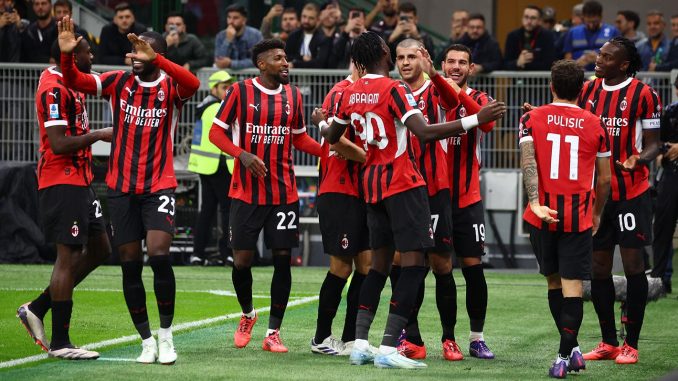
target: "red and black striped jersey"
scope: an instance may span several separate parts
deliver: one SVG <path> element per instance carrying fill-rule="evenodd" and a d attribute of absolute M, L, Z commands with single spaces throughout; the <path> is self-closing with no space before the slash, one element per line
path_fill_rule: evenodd
<path fill-rule="evenodd" d="M 233 143 L 246 151 L 259 157 L 264 163 L 268 170 L 266 177 L 256 177 L 249 172 L 239 158 L 235 159 L 234 169 L 229 196 L 250 204 L 263 205 L 278 205 L 292 203 L 298 201 L 298 195 L 293 165 L 292 146 L 292 134 L 306 134 L 303 116 L 303 106 L 299 89 L 291 85 L 281 85 L 275 90 L 268 89 L 261 84 L 258 78 L 242 80 L 230 87 L 214 120 L 214 124 L 231 131 Z"/>
<path fill-rule="evenodd" d="M 523 217 L 528 223 L 551 231 L 578 232 L 584 231 L 592 227 L 592 194 L 596 157 L 611 157 L 609 136 L 600 119 L 595 115 L 572 104 L 562 103 L 554 103 L 534 109 L 522 116 L 519 127 L 520 143 L 532 141 L 534 146 L 538 178 L 539 203 L 557 211 L 559 222 L 552 224 L 547 224 L 537 217 L 528 206 Z"/>
<path fill-rule="evenodd" d="M 661 102 L 656 92 L 651 87 L 636 79 L 631 77 L 616 86 L 609 86 L 600 78 L 585 83 L 579 98 L 579 106 L 600 117 L 607 130 L 611 140 L 611 199 L 616 200 L 626 200 L 634 198 L 646 191 L 649 187 L 648 177 L 649 169 L 643 165 L 638 165 L 635 171 L 631 172 L 622 171 L 615 165 L 616 161 L 624 162 L 630 156 L 639 154 L 643 148 L 643 129 L 657 129 L 661 126 L 659 121 L 662 109 Z"/>
<path fill-rule="evenodd" d="M 359 176 L 360 168 L 362 164 L 354 161 L 341 159 L 337 157 L 335 152 L 330 150 L 330 144 L 323 138 L 321 142 L 322 150 L 322 154 L 319 165 L 319 195 L 326 193 L 339 193 L 359 197 Z M 354 82 L 349 77 L 334 85 L 325 98 L 322 107 L 327 113 L 329 123 L 331 123 L 336 113 L 336 107 L 339 100 L 344 89 Z M 348 128 L 344 135 L 347 139 L 362 147 L 364 145 L 353 128 Z"/>
<path fill-rule="evenodd" d="M 60 155 L 53 152 L 47 135 L 47 129 L 57 126 L 65 126 L 65 136 L 78 136 L 88 134 L 90 129 L 85 103 L 85 95 L 65 87 L 62 74 L 53 67 L 49 67 L 41 73 L 35 100 L 40 134 L 40 157 L 38 165 L 38 190 L 54 185 L 65 184 L 85 186 L 90 184 L 93 178 L 91 162 L 92 158 L 91 147 L 87 147 L 72 153 Z"/>
<path fill-rule="evenodd" d="M 409 132 L 414 156 L 419 170 L 427 184 L 428 195 L 432 196 L 444 189 L 449 189 L 449 184 L 446 155 L 447 153 L 447 139 L 426 143 L 421 142 L 413 133 Z M 432 82 L 427 79 L 420 88 L 412 92 L 418 107 L 422 112 L 426 120 L 427 124 L 434 124 L 439 122 L 445 111 L 440 104 L 439 94 Z"/>
<path fill-rule="evenodd" d="M 365 142 L 367 157 L 361 173 L 362 192 L 367 203 L 377 203 L 390 196 L 413 188 L 427 185 L 415 164 L 407 129 L 403 124 L 412 114 L 421 113 L 409 88 L 405 83 L 375 74 L 367 74 L 345 89 L 340 99 L 334 121 L 345 125 L 350 124 Z"/>
<path fill-rule="evenodd" d="M 481 160 L 480 145 L 483 135 L 490 132 L 494 126 L 494 121 L 472 129 L 459 135 L 447 138 L 447 156 L 449 183 L 453 207 L 463 208 L 481 200 L 479 177 L 479 170 L 481 166 Z M 475 89 L 467 88 L 466 93 L 482 107 L 492 100 L 486 93 Z M 452 121 L 468 116 L 465 106 L 461 104 L 454 109 L 447 111 L 446 116 L 447 121 Z"/>

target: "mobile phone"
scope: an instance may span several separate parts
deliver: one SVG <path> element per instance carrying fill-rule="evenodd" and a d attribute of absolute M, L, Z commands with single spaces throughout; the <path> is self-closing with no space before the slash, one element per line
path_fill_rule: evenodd
<path fill-rule="evenodd" d="M 401 15 L 399 18 L 400 22 L 401 21 L 409 22 L 410 20 L 410 16 L 405 15 Z"/>
<path fill-rule="evenodd" d="M 178 29 L 176 25 L 170 25 L 169 27 L 169 31 L 172 32 L 177 32 Z"/>
<path fill-rule="evenodd" d="M 5 11 L 7 13 L 12 13 L 14 12 L 14 8 L 11 6 L 5 6 L 4 12 Z"/>

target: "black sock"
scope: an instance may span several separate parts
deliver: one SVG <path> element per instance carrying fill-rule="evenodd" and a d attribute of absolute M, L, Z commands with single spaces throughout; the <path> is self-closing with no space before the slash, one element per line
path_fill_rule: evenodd
<path fill-rule="evenodd" d="M 483 332 L 488 300 L 488 294 L 486 281 L 484 275 L 482 264 L 462 268 L 462 272 L 466 282 L 466 305 L 467 311 L 470 321 L 470 330 L 473 332 Z"/>
<path fill-rule="evenodd" d="M 150 265 L 154 273 L 154 289 L 159 313 L 160 323 L 160 328 L 170 328 L 173 320 L 176 294 L 176 282 L 169 255 L 163 255 L 159 256 L 150 256 L 149 261 Z"/>
<path fill-rule="evenodd" d="M 348 289 L 346 299 L 346 312 L 343 331 L 341 340 L 345 343 L 355 340 L 356 326 L 356 321 L 360 291 L 361 287 L 366 276 L 355 271 L 354 270 L 351 282 Z"/>
<path fill-rule="evenodd" d="M 391 282 L 391 287 L 392 293 L 395 289 L 398 281 L 400 277 L 402 271 L 401 266 L 393 265 L 389 274 L 390 284 Z"/>
<path fill-rule="evenodd" d="M 72 300 L 66 301 L 54 301 L 51 303 L 52 313 L 52 337 L 50 349 L 55 350 L 71 346 L 69 335 L 69 328 L 73 304 Z"/>
<path fill-rule="evenodd" d="M 402 330 L 407 323 L 408 318 L 411 314 L 416 302 L 420 287 L 428 271 L 428 267 L 420 266 L 409 266 L 402 269 L 400 278 L 394 291 L 391 300 L 389 313 L 385 330 L 381 345 L 392 347 L 396 347 L 398 339 Z"/>
<path fill-rule="evenodd" d="M 232 280 L 239 304 L 243 313 L 249 313 L 253 311 L 252 296 L 252 285 L 253 281 L 250 267 L 238 269 L 235 265 L 232 270 Z"/>
<path fill-rule="evenodd" d="M 442 327 L 442 334 L 441 341 L 449 340 L 456 341 L 454 332 L 457 319 L 457 305 L 456 284 L 452 272 L 445 274 L 434 274 L 436 281 L 436 303 L 439 314 Z"/>
<path fill-rule="evenodd" d="M 330 336 L 332 331 L 332 323 L 341 300 L 341 293 L 346 283 L 346 279 L 341 278 L 329 272 L 328 272 L 321 287 L 319 295 L 318 315 L 315 336 L 315 343 L 320 343 L 326 338 Z"/>
<path fill-rule="evenodd" d="M 379 304 L 380 294 L 386 284 L 387 276 L 371 269 L 368 273 L 362 285 L 359 297 L 359 306 L 356 321 L 356 330 L 355 339 L 359 339 L 368 340 L 369 330 L 377 310 Z"/>
<path fill-rule="evenodd" d="M 627 276 L 627 299 L 626 303 L 627 311 L 626 327 L 627 331 L 626 343 L 637 350 L 638 346 L 638 341 L 643 322 L 648 294 L 648 283 L 646 275 L 642 273 Z"/>
<path fill-rule="evenodd" d="M 142 279 L 143 262 L 139 261 L 121 262 L 123 281 L 123 291 L 126 303 L 134 325 L 143 340 L 151 337 L 151 333 L 149 325 L 146 304 L 146 297 L 145 290 Z"/>
<path fill-rule="evenodd" d="M 51 306 L 51 298 L 48 286 L 37 298 L 30 303 L 28 307 L 30 311 L 34 314 L 40 319 L 42 320 Z"/>
<path fill-rule="evenodd" d="M 563 299 L 562 288 L 556 289 L 548 289 L 548 299 L 549 307 L 550 311 L 558 332 L 560 332 L 561 328 L 560 322 Z"/>
<path fill-rule="evenodd" d="M 274 269 L 270 291 L 271 297 L 271 305 L 268 328 L 276 330 L 280 328 L 285 312 L 289 298 L 292 283 L 290 259 L 290 255 L 273 255 L 273 261 Z"/>
<path fill-rule="evenodd" d="M 562 305 L 560 322 L 562 327 L 560 331 L 560 344 L 559 353 L 562 358 L 566 358 L 570 355 L 573 348 L 578 346 L 577 337 L 583 317 L 583 299 L 580 297 L 568 297 L 563 298 Z"/>
<path fill-rule="evenodd" d="M 423 346 L 424 344 L 419 328 L 418 321 L 418 317 L 419 311 L 423 303 L 424 298 L 425 294 L 425 278 L 428 273 L 428 267 L 427 272 L 422 281 L 411 313 L 405 329 L 407 337 L 407 341 L 419 346 Z"/>
<path fill-rule="evenodd" d="M 615 299 L 615 291 L 612 277 L 605 279 L 593 279 L 591 282 L 591 298 L 598 317 L 603 342 L 611 345 L 618 346 L 617 333 L 615 323 L 614 305 Z"/>

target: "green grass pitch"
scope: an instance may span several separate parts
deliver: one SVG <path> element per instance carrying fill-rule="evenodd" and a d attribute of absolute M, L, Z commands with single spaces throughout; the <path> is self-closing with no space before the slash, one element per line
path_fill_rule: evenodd
<path fill-rule="evenodd" d="M 426 297 L 419 320 L 428 351 L 427 369 L 415 371 L 375 369 L 371 366 L 349 366 L 347 357 L 332 357 L 310 354 L 309 343 L 315 328 L 318 292 L 326 270 L 321 268 L 293 268 L 292 300 L 301 304 L 288 308 L 282 330 L 282 338 L 291 353 L 273 354 L 261 351 L 261 343 L 267 324 L 267 314 L 263 313 L 254 330 L 252 342 L 246 349 L 234 349 L 231 339 L 238 320 L 234 318 L 204 324 L 175 333 L 175 343 L 179 358 L 174 366 L 142 365 L 131 362 L 140 352 L 140 340 L 106 346 L 99 349 L 103 359 L 85 362 L 44 359 L 11 367 L 2 367 L 2 363 L 41 354 L 39 348 L 31 342 L 15 316 L 15 310 L 22 303 L 32 299 L 49 281 L 51 266 L 3 265 L 0 271 L 0 380 L 165 380 L 169 379 L 188 380 L 222 379 L 243 380 L 321 380 L 444 379 L 511 380 L 544 379 L 558 348 L 558 339 L 548 308 L 544 278 L 538 275 L 488 271 L 489 307 L 485 330 L 486 340 L 497 356 L 495 360 L 479 360 L 468 357 L 468 319 L 465 307 L 465 283 L 459 270 L 454 272 L 458 288 L 458 307 L 457 340 L 467 358 L 460 362 L 447 362 L 442 359 L 439 337 L 440 325 L 435 304 L 435 283 L 432 275 L 427 278 Z M 640 363 L 632 366 L 618 366 L 611 362 L 588 362 L 586 372 L 568 377 L 577 380 L 653 380 L 678 367 L 678 331 L 675 321 L 678 311 L 676 295 L 648 304 L 640 344 Z M 78 345 L 90 344 L 136 334 L 127 312 L 121 290 L 121 275 L 118 267 L 104 267 L 97 270 L 75 290 L 71 340 Z M 238 309 L 230 278 L 230 268 L 175 268 L 177 291 L 175 325 L 236 313 Z M 592 305 L 586 302 L 584 321 L 580 332 L 580 344 L 583 350 L 590 350 L 599 340 L 599 331 Z M 267 307 L 272 268 L 254 268 L 255 307 Z M 390 289 L 388 285 L 382 294 L 382 302 L 371 332 L 370 342 L 378 346 L 383 328 Z M 144 272 L 151 326 L 157 328 L 157 313 L 152 288 L 152 271 L 147 267 Z M 343 302 L 334 324 L 335 334 L 340 337 L 344 306 Z M 46 320 L 48 331 L 50 318 L 48 313 Z"/>

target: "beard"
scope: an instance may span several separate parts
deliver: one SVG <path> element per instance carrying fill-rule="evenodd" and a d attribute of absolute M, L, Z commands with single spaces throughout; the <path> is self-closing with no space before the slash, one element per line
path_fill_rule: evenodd
<path fill-rule="evenodd" d="M 283 77 L 282 75 L 278 74 L 275 77 L 276 81 L 277 81 L 283 85 L 285 85 L 289 84 L 289 76 L 287 77 Z"/>

